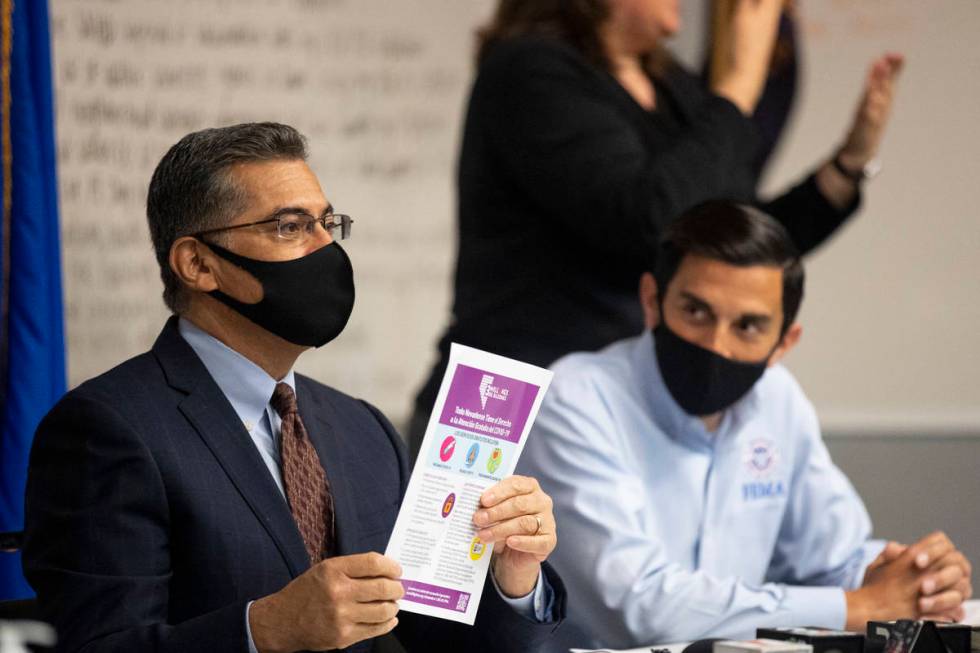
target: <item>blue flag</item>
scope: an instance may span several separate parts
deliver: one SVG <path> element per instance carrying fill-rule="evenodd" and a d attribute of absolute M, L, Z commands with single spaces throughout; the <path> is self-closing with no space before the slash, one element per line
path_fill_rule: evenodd
<path fill-rule="evenodd" d="M 23 529 L 23 501 L 29 450 L 37 424 L 65 391 L 65 360 L 59 230 L 52 93 L 52 74 L 47 0 L 0 0 L 0 35 L 2 39 L 0 78 L 0 122 L 3 171 L 0 180 L 2 200 L 2 268 L 0 272 L 0 409 L 0 531 L 19 531 Z M 0 552 L 0 599 L 30 597 L 33 593 L 21 574 L 19 554 Z"/>

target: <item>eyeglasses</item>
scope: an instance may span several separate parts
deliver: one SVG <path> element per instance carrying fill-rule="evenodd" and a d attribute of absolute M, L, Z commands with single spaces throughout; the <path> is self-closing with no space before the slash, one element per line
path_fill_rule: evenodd
<path fill-rule="evenodd" d="M 330 235 L 332 239 L 337 240 L 337 229 L 339 228 L 340 241 L 350 237 L 351 232 L 352 218 L 345 214 L 327 213 L 319 217 L 296 211 L 283 211 L 260 221 L 206 230 L 191 234 L 195 237 L 226 231 L 275 223 L 277 237 L 289 241 L 304 241 L 313 236 L 318 222 Z"/>

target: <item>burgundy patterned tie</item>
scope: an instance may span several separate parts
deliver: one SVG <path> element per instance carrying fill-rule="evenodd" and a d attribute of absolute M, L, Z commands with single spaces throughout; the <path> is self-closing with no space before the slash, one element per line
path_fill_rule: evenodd
<path fill-rule="evenodd" d="M 277 383 L 270 403 L 282 419 L 280 442 L 280 453 L 283 482 L 287 499 L 312 563 L 315 564 L 333 553 L 334 539 L 334 514 L 333 499 L 324 470 L 299 415 L 295 395 L 291 387 L 284 383 Z"/>

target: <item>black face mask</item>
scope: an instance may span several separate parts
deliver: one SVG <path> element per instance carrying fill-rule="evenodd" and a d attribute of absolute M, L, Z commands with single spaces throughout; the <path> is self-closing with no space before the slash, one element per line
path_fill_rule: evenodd
<path fill-rule="evenodd" d="M 759 379 L 766 369 L 769 356 L 759 362 L 750 363 L 731 360 L 683 339 L 668 328 L 662 320 L 653 330 L 657 360 L 662 377 L 673 398 L 687 414 L 698 416 L 712 415 L 727 408 L 743 397 Z"/>
<path fill-rule="evenodd" d="M 319 347 L 334 339 L 344 330 L 353 308 L 355 295 L 352 266 L 346 253 L 337 242 L 333 242 L 305 256 L 287 261 L 262 261 L 242 256 L 214 244 L 206 243 L 217 255 L 245 270 L 260 282 L 264 292 L 262 300 L 253 304 L 244 303 L 218 290 L 212 290 L 209 294 L 264 329 L 296 345 Z"/>

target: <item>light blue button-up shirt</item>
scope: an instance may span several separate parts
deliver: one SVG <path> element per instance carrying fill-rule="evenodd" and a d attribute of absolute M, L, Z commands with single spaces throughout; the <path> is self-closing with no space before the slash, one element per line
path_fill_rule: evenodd
<path fill-rule="evenodd" d="M 199 357 L 218 386 L 230 403 L 250 436 L 281 493 L 285 496 L 284 486 L 282 481 L 278 437 L 281 427 L 281 418 L 270 403 L 277 381 L 253 362 L 227 346 L 186 319 L 180 318 L 178 325 L 179 332 Z M 281 381 L 295 390 L 295 374 L 291 369 Z"/>
<path fill-rule="evenodd" d="M 520 472 L 535 476 L 554 500 L 560 541 L 551 559 L 563 578 L 569 597 L 568 619 L 551 651 L 567 651 L 568 646 L 622 648 L 711 637 L 752 638 L 757 627 L 803 625 L 843 628 L 846 616 L 845 590 L 860 586 L 866 565 L 881 551 L 882 543 L 869 540 L 871 526 L 868 514 L 850 482 L 833 464 L 822 441 L 815 412 L 788 370 L 778 365 L 769 369 L 750 392 L 727 411 L 714 434 L 678 406 L 662 382 L 650 332 L 594 353 L 571 354 L 553 365 L 555 374 L 518 467 Z"/>
<path fill-rule="evenodd" d="M 196 353 L 241 420 L 284 498 L 285 494 L 282 478 L 278 442 L 282 420 L 270 403 L 277 381 L 256 364 L 227 346 L 186 319 L 180 318 L 178 325 L 179 333 Z M 500 593 L 501 598 L 521 615 L 542 622 L 550 622 L 554 598 L 551 588 L 540 574 L 534 591 L 524 597 L 510 598 Z M 245 618 L 250 653 L 257 653 L 249 627 L 247 607 Z M 281 382 L 288 384 L 295 391 L 295 374 L 291 369 Z M 494 577 L 493 586 L 500 592 Z"/>

